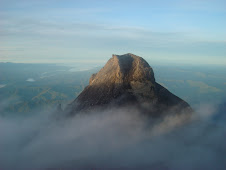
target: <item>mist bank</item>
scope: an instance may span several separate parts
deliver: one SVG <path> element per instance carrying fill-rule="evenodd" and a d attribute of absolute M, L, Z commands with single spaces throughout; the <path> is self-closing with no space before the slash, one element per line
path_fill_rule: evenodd
<path fill-rule="evenodd" d="M 208 104 L 202 104 L 196 111 L 189 122 L 184 123 L 185 116 L 181 115 L 170 115 L 158 121 L 152 120 L 152 126 L 149 126 L 150 122 L 146 116 L 140 114 L 139 111 L 133 108 L 113 109 L 102 112 L 97 112 L 90 114 L 80 114 L 66 119 L 58 118 L 54 110 L 40 110 L 33 113 L 26 117 L 0 117 L 0 169 L 25 169 L 36 168 L 40 169 L 51 168 L 77 168 L 81 169 L 94 168 L 114 168 L 171 169 L 224 169 L 226 166 L 225 160 L 226 154 L 226 148 L 225 139 L 226 131 L 225 120 L 226 122 L 225 110 L 219 110 L 215 106 Z"/>

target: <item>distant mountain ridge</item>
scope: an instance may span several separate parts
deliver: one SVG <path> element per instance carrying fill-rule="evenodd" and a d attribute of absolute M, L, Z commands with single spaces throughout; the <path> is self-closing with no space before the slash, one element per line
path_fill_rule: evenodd
<path fill-rule="evenodd" d="M 92 75 L 89 81 L 89 84 L 80 94 L 68 107 L 67 109 L 69 109 L 71 114 L 83 111 L 84 112 L 88 112 L 94 109 L 105 109 L 111 107 L 120 107 L 131 106 L 136 107 L 144 113 L 150 114 L 152 116 L 158 116 L 170 111 L 175 113 L 184 112 L 191 112 L 192 110 L 188 103 L 184 101 L 170 92 L 155 81 L 154 73 L 153 70 L 146 61 L 142 58 L 133 54 L 129 53 L 122 55 L 113 55 L 102 69 L 97 73 Z"/>

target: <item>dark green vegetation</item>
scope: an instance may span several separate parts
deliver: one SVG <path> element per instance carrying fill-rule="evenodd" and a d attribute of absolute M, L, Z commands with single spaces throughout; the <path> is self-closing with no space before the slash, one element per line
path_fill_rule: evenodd
<path fill-rule="evenodd" d="M 64 105 L 69 103 L 74 100 L 83 89 L 88 85 L 90 76 L 94 73 L 98 72 L 99 68 L 94 68 L 87 71 L 79 71 L 85 67 L 77 67 L 63 66 L 52 64 L 26 64 L 4 63 L 0 63 L 0 102 L 1 112 L 5 111 L 27 113 L 33 109 L 44 107 L 50 107 L 58 105 L 60 103 Z M 225 99 L 226 93 L 226 72 L 224 67 L 202 67 L 180 66 L 158 66 L 151 64 L 154 70 L 156 81 L 168 89 L 173 93 L 188 102 L 192 107 L 204 102 L 216 104 L 222 103 Z"/>

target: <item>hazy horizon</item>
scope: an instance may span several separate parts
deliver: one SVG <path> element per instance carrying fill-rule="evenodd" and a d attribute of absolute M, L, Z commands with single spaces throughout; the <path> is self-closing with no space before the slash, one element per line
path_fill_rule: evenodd
<path fill-rule="evenodd" d="M 24 64 L 52 64 L 62 66 L 66 66 L 75 67 L 78 65 L 82 67 L 90 66 L 95 67 L 103 67 L 112 56 L 113 55 L 109 55 L 108 58 L 101 60 L 74 60 L 70 62 L 58 61 L 51 60 L 47 62 L 45 61 L 34 62 L 28 61 L 0 61 L 0 63 L 5 63 Z M 167 60 L 169 61 L 159 60 L 154 60 L 149 57 L 139 56 L 146 60 L 151 67 L 156 66 L 167 66 L 178 67 L 182 66 L 189 67 L 207 67 L 205 68 L 211 67 L 209 68 L 214 67 L 225 68 L 226 64 L 226 63 L 223 62 L 219 63 L 201 63 L 197 62 L 191 63 L 183 61 L 182 63 L 179 59 L 179 61 Z M 116 55 L 120 55 L 122 54 L 118 54 Z M 123 52 L 122 56 L 124 54 Z"/>
<path fill-rule="evenodd" d="M 126 0 L 122 1 L 114 0 L 104 1 L 90 0 L 62 1 L 52 0 L 44 1 L 24 0 L 20 1 L 12 0 L 1 0 L 0 3 L 0 62 L 33 63 L 70 63 L 79 62 L 104 63 L 110 58 L 112 53 L 121 54 L 132 53 L 157 63 L 181 63 L 192 64 L 197 63 L 211 65 L 226 65 L 226 26 L 225 22 L 226 14 L 225 1 L 221 0 L 190 0 L 156 1 L 152 0 L 130 1 Z"/>

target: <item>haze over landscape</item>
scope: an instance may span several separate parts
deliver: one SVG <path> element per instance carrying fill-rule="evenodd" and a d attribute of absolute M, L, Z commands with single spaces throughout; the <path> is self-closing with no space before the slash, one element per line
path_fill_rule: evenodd
<path fill-rule="evenodd" d="M 226 168 L 226 40 L 226 4 L 224 0 L 163 0 L 157 1 L 149 0 L 113 0 L 102 1 L 98 0 L 68 0 L 64 1 L 54 0 L 0 0 L 0 169 L 110 169 L 157 169 L 170 170 L 211 169 L 222 170 Z"/>

